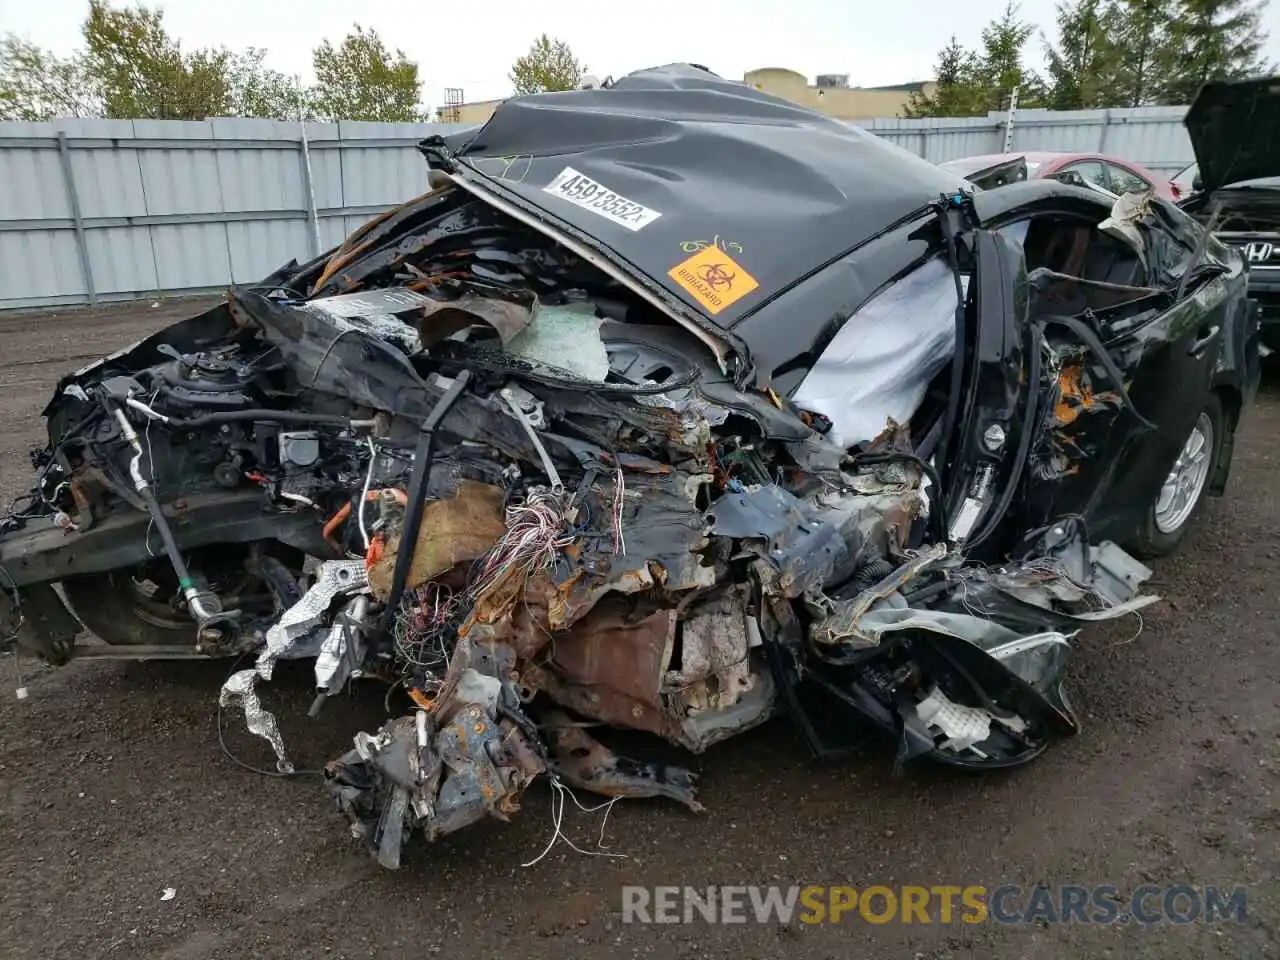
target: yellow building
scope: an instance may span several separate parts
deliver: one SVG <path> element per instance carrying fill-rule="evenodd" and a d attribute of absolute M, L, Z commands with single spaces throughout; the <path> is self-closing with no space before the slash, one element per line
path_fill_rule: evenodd
<path fill-rule="evenodd" d="M 477 125 L 485 123 L 492 115 L 502 100 L 495 100 L 478 101 L 438 107 L 436 111 L 436 121 L 443 123 L 460 123 L 470 125 Z"/>
<path fill-rule="evenodd" d="M 937 88 L 934 80 L 879 87 L 848 87 L 848 75 L 820 75 L 812 86 L 804 75 L 786 68 L 761 68 L 747 73 L 743 82 L 763 92 L 779 97 L 841 120 L 850 120 L 902 116 L 914 91 L 931 97 Z"/>
<path fill-rule="evenodd" d="M 841 120 L 850 120 L 902 116 L 913 92 L 933 95 L 937 83 L 928 81 L 870 88 L 848 87 L 848 75 L 819 75 L 815 84 L 811 85 L 803 74 L 784 68 L 761 68 L 747 73 L 742 82 L 759 90 Z M 484 124 L 503 100 L 496 99 L 441 106 L 436 111 L 436 122 L 471 124 Z"/>

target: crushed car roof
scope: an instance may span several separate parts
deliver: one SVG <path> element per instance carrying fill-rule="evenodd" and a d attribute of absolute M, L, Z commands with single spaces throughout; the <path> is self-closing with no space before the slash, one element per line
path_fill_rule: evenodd
<path fill-rule="evenodd" d="M 474 171 L 491 188 L 516 197 L 548 219 L 584 232 L 637 272 L 653 280 L 719 329 L 728 329 L 787 288 L 940 195 L 961 189 L 964 180 L 868 132 L 689 65 L 671 65 L 630 74 L 606 89 L 531 95 L 505 101 L 482 128 L 424 142 L 423 150 L 437 161 L 455 158 L 464 172 Z"/>

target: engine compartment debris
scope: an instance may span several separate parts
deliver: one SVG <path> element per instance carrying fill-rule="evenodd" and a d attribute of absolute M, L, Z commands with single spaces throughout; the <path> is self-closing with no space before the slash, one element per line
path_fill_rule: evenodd
<path fill-rule="evenodd" d="M 503 107 L 484 140 L 424 142 L 437 188 L 359 229 L 338 248 L 232 293 L 222 305 L 64 378 L 46 412 L 50 430 L 28 506 L 5 521 L 0 554 L 28 619 L 24 643 L 55 658 L 66 627 L 52 613 L 33 629 L 54 580 L 81 622 L 112 645 L 195 650 L 211 657 L 255 657 L 225 681 L 218 704 L 243 709 L 247 729 L 270 744 L 280 774 L 295 770 L 277 721 L 260 699 L 281 658 L 314 658 L 315 713 L 361 677 L 392 685 L 404 707 L 324 767 L 325 789 L 379 864 L 395 869 L 413 836 L 434 840 L 485 819 L 510 820 L 537 779 L 613 797 L 663 798 L 702 811 L 689 769 L 617 755 L 593 734 L 602 726 L 644 731 L 696 754 L 778 715 L 795 722 L 817 755 L 839 755 L 869 729 L 893 738 L 898 766 L 919 757 L 976 769 L 1022 765 L 1080 725 L 1062 688 L 1074 637 L 1091 623 L 1132 613 L 1157 598 L 1139 593 L 1151 571 L 1110 540 L 1091 544 L 1085 514 L 1105 498 L 1074 471 L 1143 429 L 1122 382 L 1137 354 L 1114 357 L 1036 298 L 1023 253 L 932 168 L 911 168 L 880 215 L 902 236 L 869 230 L 846 255 L 878 243 L 884 276 L 844 272 L 857 298 L 833 287 L 807 342 L 788 345 L 780 320 L 751 335 L 761 302 L 793 318 L 811 315 L 786 302 L 808 267 L 706 228 L 705 217 L 627 182 L 603 187 L 609 166 L 537 156 L 521 169 L 545 178 L 523 193 L 493 170 L 504 144 Z M 1123 224 L 1142 239 L 1144 262 L 1172 263 L 1181 244 L 1144 207 Z M 630 77 L 636 90 L 720 90 L 685 68 Z M 915 349 L 908 364 L 871 361 L 905 340 Z M 542 108 L 572 110 L 586 92 L 542 98 Z M 585 103 L 582 144 L 602 115 Z M 1061 483 L 1043 464 L 1063 460 Z"/>

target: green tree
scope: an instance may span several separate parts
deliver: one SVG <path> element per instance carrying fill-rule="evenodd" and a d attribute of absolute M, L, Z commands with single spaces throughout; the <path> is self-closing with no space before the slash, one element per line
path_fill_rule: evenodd
<path fill-rule="evenodd" d="M 535 40 L 526 54 L 516 60 L 509 75 L 517 94 L 526 94 L 577 89 L 586 71 L 584 65 L 575 57 L 567 44 L 561 40 L 549 38 L 545 33 Z"/>
<path fill-rule="evenodd" d="M 170 37 L 164 27 L 162 10 L 139 7 L 115 9 L 104 0 L 90 0 L 90 10 L 82 28 L 89 72 L 101 92 L 107 118 L 200 119 L 229 112 L 224 58 L 214 51 L 198 51 L 185 56 L 177 41 Z"/>
<path fill-rule="evenodd" d="M 249 48 L 243 52 L 231 54 L 228 61 L 227 80 L 232 111 L 231 115 L 245 117 L 287 120 L 316 118 L 312 91 L 303 88 L 298 81 L 265 66 L 266 51 L 258 48 Z"/>
<path fill-rule="evenodd" d="M 85 46 L 84 60 L 90 84 L 99 91 L 106 117 L 198 120 L 216 116 L 235 116 L 289 119 L 297 116 L 302 99 L 295 85 L 280 73 L 265 67 L 265 51 L 251 47 L 241 53 L 224 48 L 200 48 L 187 52 L 165 29 L 162 10 L 139 6 L 114 9 L 106 0 L 90 0 L 90 11 L 83 27 Z"/>
<path fill-rule="evenodd" d="M 82 26 L 84 49 L 65 59 L 11 34 L 0 42 L 0 119 L 50 119 L 61 117 L 143 118 L 197 120 L 213 116 L 234 116 L 291 119 L 312 113 L 307 96 L 288 77 L 265 66 L 266 52 L 252 47 L 240 52 L 221 48 L 199 48 L 188 52 L 165 30 L 162 11 L 142 6 L 115 8 L 106 0 L 90 0 L 89 12 Z"/>
<path fill-rule="evenodd" d="M 1116 73 L 1108 85 L 1105 98 L 1107 106 L 1137 107 L 1165 102 L 1162 97 L 1167 85 L 1167 73 L 1170 67 L 1169 36 L 1176 0 L 1109 0 L 1115 11 L 1115 28 L 1111 36 L 1118 64 Z"/>
<path fill-rule="evenodd" d="M 974 116 L 1008 108 L 1013 90 L 1018 89 L 1020 106 L 1035 106 L 1043 100 L 1043 84 L 1035 73 L 1023 66 L 1023 51 L 1035 28 L 1019 17 L 1019 4 L 1010 0 L 1001 15 L 983 28 L 981 50 L 973 51 L 961 46 L 953 34 L 947 47 L 940 51 L 936 71 L 936 91 L 931 95 L 913 93 L 905 110 L 907 117 L 946 116 Z"/>
<path fill-rule="evenodd" d="M 908 118 L 970 116 L 984 113 L 984 92 L 979 85 L 978 76 L 980 65 L 976 54 L 960 45 L 953 34 L 948 45 L 939 52 L 936 70 L 936 88 L 931 96 L 921 91 L 912 93 L 904 112 Z"/>
<path fill-rule="evenodd" d="M 1114 4 L 1100 0 L 1064 0 L 1057 5 L 1057 26 L 1058 42 L 1055 46 L 1042 36 L 1045 48 L 1048 85 L 1045 95 L 1045 105 L 1056 110 L 1090 109 L 1112 105 L 1112 88 L 1121 62 L 1112 37 L 1117 27 L 1118 11 Z"/>
<path fill-rule="evenodd" d="M 101 117 L 103 107 L 95 87 L 91 82 L 84 58 L 79 54 L 64 59 L 13 34 L 8 34 L 0 43 L 0 120 L 45 121 L 60 118 Z"/>
<path fill-rule="evenodd" d="M 336 48 L 326 38 L 313 52 L 313 66 L 318 81 L 312 93 L 312 107 L 318 116 L 334 120 L 363 120 L 389 122 L 422 120 L 423 116 L 419 103 L 421 83 L 417 64 L 409 60 L 401 50 L 389 51 L 374 29 L 367 30 L 357 24 Z"/>
<path fill-rule="evenodd" d="M 1264 74 L 1268 68 L 1261 55 L 1268 35 L 1262 28 L 1262 17 L 1266 3 L 1253 0 L 1179 0 L 1175 16 L 1169 22 L 1162 98 L 1168 103 L 1190 103 L 1203 83 L 1209 80 L 1242 78 Z"/>
<path fill-rule="evenodd" d="M 999 18 L 992 21 L 982 30 L 982 51 L 978 56 L 977 84 L 983 89 L 986 110 L 1004 110 L 1009 108 L 1012 93 L 1016 88 L 1019 92 L 1019 106 L 1034 106 L 1043 99 L 1042 83 L 1034 72 L 1025 68 L 1022 61 L 1025 46 L 1035 30 L 1033 25 L 1021 19 L 1019 3 L 1010 0 Z"/>

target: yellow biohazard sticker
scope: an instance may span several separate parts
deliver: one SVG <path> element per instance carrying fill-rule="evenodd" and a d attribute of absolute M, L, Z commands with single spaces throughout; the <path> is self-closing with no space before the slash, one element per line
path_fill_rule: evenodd
<path fill-rule="evenodd" d="M 685 290 L 713 316 L 759 287 L 757 281 L 718 246 L 707 246 L 670 270 L 668 274 L 676 284 Z"/>

